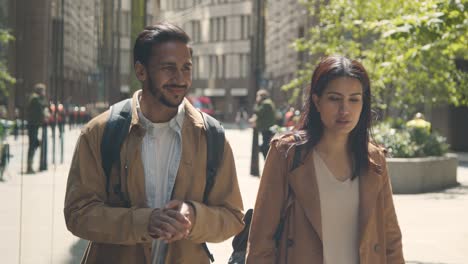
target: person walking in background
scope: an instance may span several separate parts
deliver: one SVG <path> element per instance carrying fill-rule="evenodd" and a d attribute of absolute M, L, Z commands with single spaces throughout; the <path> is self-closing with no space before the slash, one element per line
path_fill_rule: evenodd
<path fill-rule="evenodd" d="M 247 253 L 246 264 L 279 263 L 380 264 L 405 264 L 402 249 L 402 237 L 395 211 L 385 157 L 385 150 L 374 143 L 369 136 L 369 130 L 371 123 L 371 88 L 368 74 L 360 62 L 340 56 L 332 56 L 322 59 L 313 73 L 306 103 L 297 129 L 276 137 L 273 141 L 261 180 L 252 220 Z"/>
<path fill-rule="evenodd" d="M 47 103 L 45 99 L 46 85 L 39 83 L 34 86 L 33 91 L 28 101 L 26 112 L 27 126 L 29 142 L 28 150 L 27 163 L 27 173 L 34 173 L 33 166 L 32 166 L 35 153 L 37 149 L 40 145 L 40 141 L 38 137 L 38 133 L 40 126 L 41 128 L 45 121 L 44 111 L 47 106 Z"/>
<path fill-rule="evenodd" d="M 239 129 L 243 129 L 247 127 L 248 114 L 244 106 L 241 106 L 237 112 L 236 115 L 235 120 L 237 125 Z"/>
<path fill-rule="evenodd" d="M 84 127 L 78 140 L 68 178 L 64 212 L 67 228 L 75 235 L 90 241 L 82 263 L 144 263 L 148 264 L 177 263 L 209 263 L 209 256 L 203 247 L 203 242 L 222 242 L 243 229 L 243 207 L 232 150 L 229 143 L 225 141 L 216 176 L 205 201 L 204 196 L 207 173 L 207 154 L 208 148 L 203 115 L 185 98 L 192 84 L 192 50 L 189 44 L 189 36 L 180 28 L 167 22 L 145 28 L 137 37 L 134 47 L 134 67 L 136 76 L 142 85 L 142 90 L 136 91 L 131 100 L 131 123 L 122 146 L 118 160 L 113 166 L 107 179 L 101 163 L 101 143 L 110 111 L 97 116 Z"/>
<path fill-rule="evenodd" d="M 270 129 L 276 122 L 276 112 L 275 105 L 271 99 L 268 91 L 264 89 L 260 89 L 256 95 L 256 103 L 254 106 L 254 115 L 248 121 L 262 134 L 262 143 L 260 149 L 265 159 L 266 158 L 270 145 L 270 143 L 273 133 Z"/>

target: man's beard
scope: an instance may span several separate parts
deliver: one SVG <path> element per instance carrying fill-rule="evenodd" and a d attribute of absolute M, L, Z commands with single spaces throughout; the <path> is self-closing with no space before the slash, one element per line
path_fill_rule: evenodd
<path fill-rule="evenodd" d="M 149 75 L 148 78 L 148 89 L 153 96 L 155 98 L 161 102 L 161 103 L 167 107 L 172 108 L 178 108 L 178 106 L 182 103 L 182 99 L 180 102 L 175 104 L 169 101 L 161 91 L 160 93 L 154 85 L 154 83 L 151 77 Z"/>

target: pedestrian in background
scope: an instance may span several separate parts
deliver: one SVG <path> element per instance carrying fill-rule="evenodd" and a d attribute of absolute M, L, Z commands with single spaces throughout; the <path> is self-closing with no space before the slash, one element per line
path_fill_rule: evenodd
<path fill-rule="evenodd" d="M 46 87 L 43 83 L 39 83 L 34 86 L 33 91 L 28 101 L 26 112 L 27 126 L 29 142 L 28 150 L 27 163 L 27 173 L 34 173 L 33 166 L 32 166 L 35 153 L 37 149 L 40 145 L 40 141 L 38 137 L 38 133 L 39 129 L 44 123 L 46 121 L 44 112 L 47 106 L 47 103 L 45 97 Z"/>
<path fill-rule="evenodd" d="M 248 114 L 244 106 L 241 106 L 237 112 L 236 115 L 235 120 L 239 129 L 243 129 L 247 127 Z"/>
<path fill-rule="evenodd" d="M 247 264 L 280 263 L 381 264 L 403 264 L 402 238 L 394 207 L 390 181 L 387 171 L 384 150 L 371 141 L 369 134 L 371 119 L 371 90 L 369 78 L 364 68 L 359 62 L 340 56 L 331 56 L 323 59 L 314 71 L 308 97 L 300 120 L 299 129 L 277 137 L 272 142 L 272 146 L 262 176 L 251 225 L 247 258 Z"/>
<path fill-rule="evenodd" d="M 271 138 L 275 134 L 269 129 L 276 124 L 276 112 L 275 105 L 271 99 L 268 91 L 264 89 L 260 89 L 256 95 L 256 103 L 254 106 L 254 114 L 249 120 L 262 136 L 262 143 L 260 149 L 265 159 L 266 158 L 270 145 Z"/>
<path fill-rule="evenodd" d="M 69 174 L 64 211 L 67 228 L 75 235 L 90 241 L 82 263 L 145 263 L 149 264 L 174 263 L 209 263 L 209 257 L 202 247 L 204 242 L 220 242 L 238 233 L 243 227 L 242 203 L 232 151 L 228 142 L 224 141 L 224 148 L 215 179 L 206 203 L 203 201 L 207 168 L 207 147 L 203 115 L 185 98 L 192 83 L 192 50 L 189 44 L 189 36 L 180 28 L 167 22 L 147 27 L 138 35 L 134 47 L 134 67 L 136 76 L 142 85 L 142 90 L 136 91 L 131 101 L 132 119 L 128 133 L 122 145 L 119 162 L 113 166 L 109 179 L 111 188 L 106 187 L 106 176 L 101 164 L 100 152 L 103 132 L 111 112 L 107 111 L 92 120 L 84 127 L 78 140 Z M 115 185 L 119 178 L 120 185 Z"/>

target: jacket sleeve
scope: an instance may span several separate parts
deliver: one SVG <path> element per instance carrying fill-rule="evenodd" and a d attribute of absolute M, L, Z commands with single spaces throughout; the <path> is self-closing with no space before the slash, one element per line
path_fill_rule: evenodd
<path fill-rule="evenodd" d="M 195 223 L 189 236 L 188 239 L 196 243 L 211 242 L 221 242 L 238 233 L 243 229 L 243 205 L 240 191 L 238 183 L 233 155 L 230 145 L 226 139 L 224 147 L 223 159 L 216 176 L 215 182 L 208 197 L 208 205 L 195 201 L 190 201 L 195 208 L 196 216 Z"/>
<path fill-rule="evenodd" d="M 124 244 L 129 245 L 151 241 L 147 228 L 150 215 L 153 209 L 147 208 L 129 208 L 111 207 L 106 204 L 107 193 L 106 192 L 106 179 L 101 164 L 101 159 L 98 146 L 100 141 L 97 136 L 92 136 L 83 131 L 77 142 L 68 178 L 66 190 L 64 210 L 65 219 L 67 227 L 74 235 L 95 242 L 115 244 Z"/>
<path fill-rule="evenodd" d="M 405 263 L 403 255 L 402 244 L 402 236 L 395 211 L 390 180 L 387 169 L 385 158 L 383 158 L 385 182 L 382 191 L 383 191 L 384 201 L 385 222 L 386 256 L 387 260 L 386 263 L 391 264 L 403 264 Z"/>
<path fill-rule="evenodd" d="M 273 143 L 266 160 L 260 183 L 259 189 L 256 200 L 250 231 L 247 251 L 246 264 L 276 263 L 276 248 L 274 235 L 280 221 L 282 208 L 284 202 L 286 198 L 287 183 L 286 178 L 286 160 L 278 150 Z"/>

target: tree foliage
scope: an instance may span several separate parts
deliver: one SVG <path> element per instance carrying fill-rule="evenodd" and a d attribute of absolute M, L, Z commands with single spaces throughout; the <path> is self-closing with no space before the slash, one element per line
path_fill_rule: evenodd
<path fill-rule="evenodd" d="M 9 42 L 14 40 L 14 38 L 8 31 L 4 29 L 0 29 L 0 94 L 4 95 L 8 95 L 8 92 L 7 85 L 12 84 L 14 84 L 16 80 L 8 73 L 8 69 L 6 64 L 6 60 L 4 52 L 4 47 L 8 45 Z"/>
<path fill-rule="evenodd" d="M 361 0 L 308 0 L 303 2 L 316 22 L 309 30 L 307 37 L 296 40 L 293 45 L 299 51 L 306 51 L 315 57 L 304 71 L 299 72 L 297 78 L 282 88 L 286 90 L 297 90 L 310 80 L 312 69 L 321 57 L 316 55 L 340 54 L 360 60 L 369 72 L 372 82 L 374 106 L 386 113 L 391 109 L 398 114 L 408 115 L 412 113 L 414 107 L 420 105 L 436 105 L 446 103 L 457 105 L 468 105 L 468 74 L 456 68 L 456 59 L 468 60 L 468 35 L 467 0 L 416 0 L 412 1 L 400 0 L 375 0 L 371 1 Z"/>

